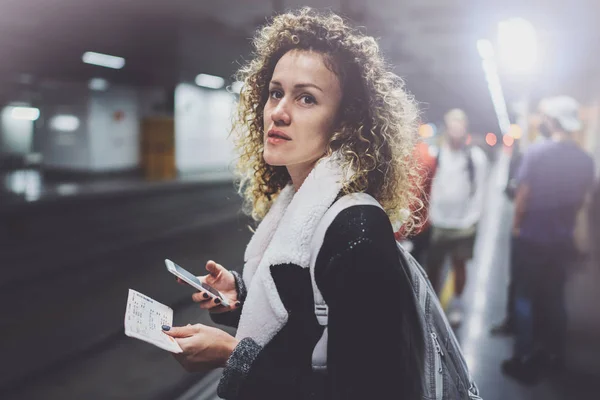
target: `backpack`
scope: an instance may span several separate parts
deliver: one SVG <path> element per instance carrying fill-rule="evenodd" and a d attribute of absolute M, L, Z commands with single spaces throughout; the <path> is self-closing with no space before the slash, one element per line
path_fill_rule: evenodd
<path fill-rule="evenodd" d="M 419 305 L 419 314 L 423 331 L 425 335 L 424 342 L 425 357 L 424 362 L 422 399 L 441 400 L 481 400 L 478 389 L 471 378 L 457 340 L 446 318 L 443 310 L 423 269 L 398 242 L 398 252 L 404 271 L 412 286 L 415 303 Z M 372 205 L 382 207 L 373 197 L 364 193 L 354 193 L 342 197 L 334 203 L 324 215 L 319 223 L 311 240 L 310 272 L 313 290 L 316 317 L 320 325 L 325 327 L 322 336 L 314 348 L 312 356 L 312 367 L 315 372 L 325 372 L 327 368 L 327 338 L 328 308 L 316 284 L 314 272 L 316 260 L 328 228 L 338 214 L 346 208 L 356 205 Z"/>

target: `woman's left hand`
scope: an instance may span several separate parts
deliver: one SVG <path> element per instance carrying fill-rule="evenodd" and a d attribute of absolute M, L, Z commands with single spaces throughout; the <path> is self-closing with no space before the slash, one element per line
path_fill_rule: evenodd
<path fill-rule="evenodd" d="M 189 372 L 201 372 L 211 370 L 216 368 L 225 367 L 226 363 L 238 342 L 234 337 L 225 332 L 220 329 L 200 324 L 195 324 L 182 327 L 172 327 L 167 330 L 163 328 L 164 333 L 176 339 L 183 352 L 174 355 L 178 362 Z"/>

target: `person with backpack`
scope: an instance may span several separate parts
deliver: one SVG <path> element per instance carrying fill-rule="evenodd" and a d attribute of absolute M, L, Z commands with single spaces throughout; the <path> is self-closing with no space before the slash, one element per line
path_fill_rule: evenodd
<path fill-rule="evenodd" d="M 280 15 L 258 31 L 254 41 L 255 57 L 241 69 L 239 79 L 243 81 L 236 124 L 240 189 L 250 213 L 260 222 L 246 249 L 244 269 L 241 276 L 212 261 L 206 263 L 209 274 L 200 278 L 230 298 L 228 308 L 197 292 L 192 298 L 210 312 L 216 322 L 237 327 L 235 338 L 218 328 L 196 325 L 162 328 L 178 342 L 184 352 L 174 357 L 190 372 L 224 367 L 217 394 L 223 399 L 329 399 L 362 400 L 366 398 L 431 399 L 478 399 L 476 386 L 472 383 L 458 347 L 427 291 L 423 273 L 395 241 L 392 221 L 397 222 L 415 199 L 410 187 L 415 166 L 410 158 L 416 138 L 417 107 L 403 88 L 403 81 L 387 69 L 375 40 L 350 27 L 340 16 L 305 9 Z M 401 222 L 408 226 L 413 224 L 411 216 Z M 421 308 L 420 300 L 433 307 Z"/>
<path fill-rule="evenodd" d="M 600 243 L 600 179 L 597 179 L 595 183 L 590 206 L 591 226 L 592 243 Z M 591 249 L 592 253 L 593 261 L 595 262 L 597 267 L 600 268 L 600 248 L 597 246 L 595 246 Z"/>
<path fill-rule="evenodd" d="M 431 192 L 429 214 L 433 229 L 427 263 L 427 269 L 431 282 L 438 293 L 441 289 L 441 273 L 446 257 L 449 256 L 454 274 L 454 297 L 448 309 L 448 319 L 453 326 L 459 325 L 462 319 L 462 307 L 461 296 L 467 283 L 466 262 L 472 258 L 478 223 L 482 214 L 487 170 L 487 159 L 485 153 L 478 147 L 467 144 L 468 119 L 464 111 L 456 108 L 446 113 L 444 120 L 446 129 L 442 141 L 435 154 L 436 164 Z"/>
<path fill-rule="evenodd" d="M 573 138 L 573 133 L 580 131 L 583 126 L 578 116 L 579 106 L 576 100 L 566 95 L 544 99 L 540 102 L 539 111 L 543 118 L 540 128 L 550 139 L 531 145 L 524 155 L 517 177 L 518 186 L 515 198 L 515 212 L 513 224 L 513 250 L 515 293 L 514 303 L 515 327 L 515 342 L 513 356 L 502 363 L 502 372 L 523 383 L 533 383 L 539 378 L 544 369 L 559 370 L 565 367 L 565 347 L 567 316 L 564 297 L 567 277 L 567 267 L 577 256 L 574 238 L 577 215 L 592 191 L 595 170 L 593 158 L 583 150 Z"/>

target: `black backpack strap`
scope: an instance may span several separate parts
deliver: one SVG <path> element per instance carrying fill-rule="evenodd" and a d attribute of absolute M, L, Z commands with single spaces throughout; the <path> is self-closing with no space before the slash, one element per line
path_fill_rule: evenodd
<path fill-rule="evenodd" d="M 355 205 L 373 205 L 383 208 L 373 197 L 365 193 L 353 193 L 341 197 L 328 209 L 322 217 L 312 237 L 310 246 L 311 250 L 310 267 L 310 273 L 313 292 L 315 314 L 319 324 L 324 327 L 323 334 L 313 349 L 312 358 L 312 367 L 313 371 L 323 373 L 327 371 L 327 351 L 328 329 L 328 307 L 316 283 L 315 274 L 316 259 L 324 240 L 326 232 L 329 227 L 337 215 L 345 209 Z"/>
<path fill-rule="evenodd" d="M 467 170 L 471 189 L 470 194 L 473 197 L 476 192 L 477 188 L 477 184 L 475 178 L 475 172 L 476 174 L 474 162 L 472 155 L 472 147 L 468 145 L 465 149 L 465 151 L 467 159 Z"/>

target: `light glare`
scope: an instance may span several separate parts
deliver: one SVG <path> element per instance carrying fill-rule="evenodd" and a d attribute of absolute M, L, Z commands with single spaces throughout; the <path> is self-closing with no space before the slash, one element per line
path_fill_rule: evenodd
<path fill-rule="evenodd" d="M 481 39 L 477 41 L 477 47 L 480 57 L 485 60 L 489 60 L 494 58 L 494 50 L 492 44 L 489 40 L 483 39 Z"/>
<path fill-rule="evenodd" d="M 11 114 L 12 118 L 19 120 L 35 121 L 39 118 L 40 114 L 40 110 L 38 108 L 30 107 L 13 107 Z"/>
<path fill-rule="evenodd" d="M 82 59 L 83 62 L 89 64 L 115 69 L 119 69 L 123 68 L 125 64 L 125 58 L 110 55 L 88 51 L 83 54 Z"/>
<path fill-rule="evenodd" d="M 520 73 L 525 73 L 530 72 L 534 69 L 537 59 L 537 35 L 534 27 L 530 22 L 522 18 L 512 18 L 498 23 L 498 42 L 500 50 L 500 57 L 504 66 L 506 66 L 511 72 Z"/>
<path fill-rule="evenodd" d="M 50 119 L 49 124 L 51 128 L 56 131 L 70 132 L 75 131 L 79 128 L 80 124 L 79 118 L 73 115 L 56 115 Z"/>
<path fill-rule="evenodd" d="M 419 128 L 419 135 L 423 138 L 429 138 L 433 137 L 435 133 L 434 130 L 433 126 L 430 124 L 422 124 Z"/>
<path fill-rule="evenodd" d="M 108 89 L 108 85 L 109 85 L 107 80 L 102 78 L 92 78 L 89 82 L 88 86 L 90 90 L 97 91 L 105 91 Z"/>
<path fill-rule="evenodd" d="M 497 143 L 497 136 L 493 133 L 489 132 L 491 133 L 487 133 L 486 138 L 486 140 L 485 138 L 487 144 L 492 147 L 496 145 Z"/>
<path fill-rule="evenodd" d="M 213 89 L 220 89 L 225 85 L 225 80 L 221 77 L 216 76 L 207 74 L 200 74 L 195 78 L 195 83 L 199 86 L 208 88 Z"/>
<path fill-rule="evenodd" d="M 515 139 L 520 139 L 522 136 L 522 130 L 520 126 L 516 124 L 512 124 L 510 125 L 509 134 L 510 136 Z"/>
<path fill-rule="evenodd" d="M 500 80 L 494 60 L 489 59 L 485 59 L 482 61 L 482 65 L 493 105 L 498 121 L 500 129 L 503 134 L 509 131 L 510 126 L 510 122 L 501 84 Z"/>

